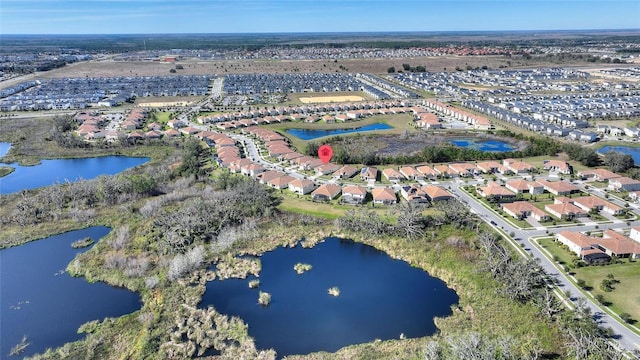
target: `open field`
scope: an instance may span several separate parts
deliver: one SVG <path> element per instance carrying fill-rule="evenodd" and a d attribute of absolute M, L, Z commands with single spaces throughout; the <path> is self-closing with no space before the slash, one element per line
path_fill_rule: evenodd
<path fill-rule="evenodd" d="M 303 93 L 291 93 L 287 95 L 288 101 L 285 103 L 298 105 L 300 104 L 323 103 L 329 103 L 333 102 L 337 103 L 342 102 L 351 102 L 368 101 L 373 99 L 365 93 L 360 91 L 336 91 L 338 92 L 322 93 L 307 92 Z"/>
<path fill-rule="evenodd" d="M 309 60 L 289 60 L 249 59 L 204 61 L 196 59 L 189 59 L 175 63 L 161 62 L 127 62 L 107 60 L 81 62 L 47 72 L 33 74 L 13 79 L 0 87 L 5 87 L 29 79 L 41 79 L 71 77 L 107 77 L 130 76 L 183 75 L 222 75 L 236 73 L 305 73 L 310 72 L 333 73 L 337 72 L 350 73 L 358 72 L 380 74 L 387 74 L 387 70 L 392 66 L 397 70 L 402 69 L 402 64 L 408 64 L 414 67 L 423 65 L 427 71 L 454 71 L 456 67 L 466 69 L 468 65 L 473 68 L 486 66 L 491 69 L 504 68 L 516 68 L 558 66 L 558 64 L 540 59 L 527 60 L 519 57 L 509 58 L 497 55 L 485 56 L 459 56 L 451 55 L 447 56 L 404 58 L 344 59 L 335 61 L 331 59 Z M 178 64 L 184 68 L 173 74 L 169 72 Z M 593 68 L 593 64 L 588 65 L 578 62 L 564 65 L 584 65 Z M 603 63 L 602 68 L 615 67 Z"/>
<path fill-rule="evenodd" d="M 332 103 L 358 101 L 362 101 L 366 100 L 362 97 L 353 95 L 346 95 L 344 96 L 326 96 L 304 97 L 299 97 L 300 101 L 305 104 L 324 103 Z"/>
<path fill-rule="evenodd" d="M 623 259 L 623 263 L 604 266 L 592 266 L 579 268 L 575 269 L 575 278 L 582 279 L 592 288 L 591 292 L 596 296 L 601 295 L 605 296 L 606 301 L 611 303 L 610 307 L 618 314 L 626 312 L 631 315 L 634 320 L 640 321 L 640 280 L 640 262 L 634 262 L 630 263 Z M 614 285 L 614 290 L 610 292 L 603 291 L 600 287 L 602 280 L 606 279 L 608 274 L 613 274 L 615 280 L 620 281 Z"/>

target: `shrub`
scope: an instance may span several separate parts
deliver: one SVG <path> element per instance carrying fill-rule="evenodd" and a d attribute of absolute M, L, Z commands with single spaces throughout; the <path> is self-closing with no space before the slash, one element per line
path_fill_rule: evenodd
<path fill-rule="evenodd" d="M 258 303 L 263 306 L 267 306 L 270 304 L 271 300 L 271 294 L 261 291 L 260 290 L 259 295 Z"/>
<path fill-rule="evenodd" d="M 167 275 L 168 278 L 171 282 L 179 278 L 183 275 L 196 269 L 201 266 L 204 260 L 205 252 L 204 247 L 200 246 L 196 246 L 184 254 L 179 254 L 174 257 L 171 261 Z"/>

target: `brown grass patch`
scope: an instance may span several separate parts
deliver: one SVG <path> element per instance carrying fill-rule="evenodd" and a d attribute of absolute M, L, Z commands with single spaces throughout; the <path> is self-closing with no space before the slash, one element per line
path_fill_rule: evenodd
<path fill-rule="evenodd" d="M 318 103 L 350 102 L 357 101 L 363 101 L 365 100 L 362 96 L 348 95 L 343 96 L 322 96 L 300 97 L 299 99 L 303 104 Z"/>

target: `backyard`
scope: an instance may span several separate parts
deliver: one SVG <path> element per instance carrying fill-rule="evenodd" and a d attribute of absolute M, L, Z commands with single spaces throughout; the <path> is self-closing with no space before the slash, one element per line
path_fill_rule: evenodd
<path fill-rule="evenodd" d="M 620 263 L 600 266 L 594 266 L 574 267 L 573 264 L 577 257 L 562 245 L 551 238 L 537 239 L 538 244 L 543 248 L 548 251 L 554 261 L 561 265 L 560 269 L 570 269 L 570 273 L 574 276 L 577 281 L 583 280 L 585 289 L 589 290 L 596 298 L 602 296 L 606 305 L 619 315 L 623 313 L 629 313 L 632 319 L 636 321 L 640 320 L 640 280 L 640 262 L 636 261 L 632 262 L 626 259 L 620 260 Z M 609 274 L 613 275 L 614 281 L 612 287 L 613 291 L 604 291 L 600 286 L 604 279 L 608 279 Z"/>

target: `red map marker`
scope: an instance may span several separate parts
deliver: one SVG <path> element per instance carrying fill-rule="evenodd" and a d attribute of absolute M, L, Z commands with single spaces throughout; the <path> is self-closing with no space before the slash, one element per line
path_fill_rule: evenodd
<path fill-rule="evenodd" d="M 319 147 L 318 152 L 319 158 L 326 164 L 329 162 L 333 154 L 332 148 L 328 145 L 327 146 L 326 144 Z"/>

